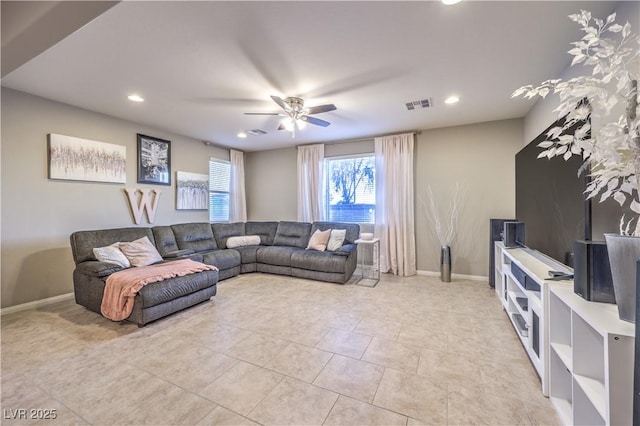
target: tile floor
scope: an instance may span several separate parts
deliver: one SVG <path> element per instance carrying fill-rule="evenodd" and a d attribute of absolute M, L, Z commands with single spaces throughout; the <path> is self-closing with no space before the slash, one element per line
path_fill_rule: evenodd
<path fill-rule="evenodd" d="M 219 283 L 217 296 L 209 303 L 202 304 L 139 329 L 133 324 L 111 322 L 69 301 L 1 317 L 2 377 L 2 424 L 36 423 L 31 417 L 55 413 L 55 418 L 41 423 L 72 425 L 76 424 L 321 425 L 381 425 L 466 424 L 543 425 L 559 423 L 551 404 L 541 394 L 539 381 L 493 291 L 485 283 L 468 281 L 440 282 L 438 278 L 419 276 L 407 278 L 385 276 L 376 288 L 340 285 L 262 274 L 248 274 Z M 25 414 L 27 419 L 12 419 Z"/>

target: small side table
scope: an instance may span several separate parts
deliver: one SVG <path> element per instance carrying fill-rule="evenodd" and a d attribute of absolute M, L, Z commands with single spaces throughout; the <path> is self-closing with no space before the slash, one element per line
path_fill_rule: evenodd
<path fill-rule="evenodd" d="M 375 287 L 380 279 L 380 242 L 379 238 L 374 238 L 369 240 L 360 239 L 354 240 L 357 245 L 360 258 L 360 263 L 361 275 L 355 284 L 370 287 Z M 365 255 L 371 253 L 371 265 L 365 263 Z"/>

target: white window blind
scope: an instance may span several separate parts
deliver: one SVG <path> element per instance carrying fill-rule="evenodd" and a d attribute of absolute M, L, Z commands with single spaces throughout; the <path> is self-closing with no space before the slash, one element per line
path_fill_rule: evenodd
<path fill-rule="evenodd" d="M 231 166 L 230 162 L 214 159 L 209 160 L 209 208 L 210 222 L 229 222 L 229 198 L 230 184 Z"/>

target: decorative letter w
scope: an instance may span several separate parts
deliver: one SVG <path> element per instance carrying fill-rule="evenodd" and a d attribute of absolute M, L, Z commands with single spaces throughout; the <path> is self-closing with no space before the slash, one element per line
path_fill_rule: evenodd
<path fill-rule="evenodd" d="M 136 224 L 140 224 L 142 217 L 143 211 L 146 211 L 147 219 L 149 223 L 153 223 L 159 200 L 161 190 L 151 189 L 146 189 L 126 188 L 125 191 L 127 194 L 132 213 Z M 152 204 L 151 202 L 149 194 L 150 191 L 155 194 Z M 137 197 L 137 192 L 142 193 L 141 197 Z"/>

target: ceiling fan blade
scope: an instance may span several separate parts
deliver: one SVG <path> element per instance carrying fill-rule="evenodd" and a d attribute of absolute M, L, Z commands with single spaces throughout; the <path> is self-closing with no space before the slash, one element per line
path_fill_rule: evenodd
<path fill-rule="evenodd" d="M 273 96 L 273 94 L 271 97 L 280 107 L 286 111 L 290 110 L 289 109 L 289 107 L 283 99 L 277 96 Z"/>
<path fill-rule="evenodd" d="M 328 122 L 314 117 L 304 116 L 305 117 L 301 117 L 301 119 L 315 125 L 318 125 L 324 127 L 328 127 L 331 123 Z"/>
<path fill-rule="evenodd" d="M 327 112 L 336 110 L 337 109 L 335 105 L 331 104 L 326 104 L 328 105 L 323 105 L 311 107 L 307 109 L 307 114 L 315 114 Z"/>
<path fill-rule="evenodd" d="M 279 113 L 250 113 L 245 112 L 244 115 L 264 115 L 277 116 L 281 114 Z"/>

